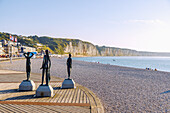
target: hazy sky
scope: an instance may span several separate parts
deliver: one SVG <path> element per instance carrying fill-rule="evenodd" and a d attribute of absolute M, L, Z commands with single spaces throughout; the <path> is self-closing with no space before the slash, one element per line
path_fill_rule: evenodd
<path fill-rule="evenodd" d="M 140 50 L 144 51 L 165 52 L 170 52 L 170 0 L 0 0 L 0 32 L 6 32 L 23 35 L 31 35 L 59 37 L 76 38 L 87 41 L 92 42 L 93 44 L 110 46 L 115 47 L 126 48 Z"/>

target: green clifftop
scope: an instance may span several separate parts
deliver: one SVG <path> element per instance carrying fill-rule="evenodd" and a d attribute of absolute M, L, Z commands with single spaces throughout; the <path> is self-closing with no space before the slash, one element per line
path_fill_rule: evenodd
<path fill-rule="evenodd" d="M 18 41 L 19 42 L 23 45 L 37 48 L 38 53 L 39 52 L 42 50 L 48 49 L 53 53 L 59 54 L 63 54 L 72 53 L 75 57 L 76 55 L 91 56 L 170 56 L 170 53 L 165 53 L 149 52 L 145 52 L 128 49 L 118 48 L 114 47 L 110 47 L 94 45 L 92 43 L 84 41 L 77 39 L 56 38 L 54 38 L 45 36 L 39 37 L 35 35 L 36 36 L 24 36 L 16 35 L 8 33 L 4 33 L 0 32 L 0 40 L 5 39 L 5 40 L 9 40 L 9 36 L 12 35 L 17 37 Z M 41 47 L 39 47 L 38 43 L 39 45 L 40 43 Z"/>

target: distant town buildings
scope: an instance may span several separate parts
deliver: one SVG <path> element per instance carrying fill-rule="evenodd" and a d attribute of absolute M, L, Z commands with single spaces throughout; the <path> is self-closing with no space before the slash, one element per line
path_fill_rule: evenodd
<path fill-rule="evenodd" d="M 39 49 L 43 47 L 43 45 L 39 43 L 35 44 L 37 45 L 37 49 Z"/>
<path fill-rule="evenodd" d="M 19 46 L 19 50 L 21 50 L 18 52 L 22 53 L 27 52 L 36 52 L 36 48 L 25 46 Z"/>
<path fill-rule="evenodd" d="M 36 52 L 36 48 L 26 46 L 22 46 L 19 42 L 12 41 L 8 41 L 4 39 L 2 40 L 0 40 L 0 55 L 6 55 L 4 56 L 8 55 L 9 57 L 10 54 L 14 56 L 21 55 L 23 55 L 24 52 Z"/>
<path fill-rule="evenodd" d="M 2 42 L 0 42 L 0 55 L 5 54 L 4 52 L 4 48 L 2 46 Z"/>
<path fill-rule="evenodd" d="M 3 46 L 4 50 L 4 53 L 8 55 L 11 53 L 13 54 L 11 55 L 17 55 L 18 53 L 18 48 L 14 46 L 9 46 L 9 44 Z"/>

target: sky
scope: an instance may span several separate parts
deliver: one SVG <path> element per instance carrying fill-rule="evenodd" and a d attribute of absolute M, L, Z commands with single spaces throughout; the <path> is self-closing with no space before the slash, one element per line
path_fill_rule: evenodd
<path fill-rule="evenodd" d="M 88 41 L 96 45 L 105 46 L 124 48 L 134 49 L 140 51 L 165 52 L 170 52 L 170 0 L 0 0 L 0 32 L 7 32 L 9 33 L 27 36 L 31 35 L 46 36 L 54 37 L 59 38 L 68 38 L 79 39 L 84 41 Z"/>

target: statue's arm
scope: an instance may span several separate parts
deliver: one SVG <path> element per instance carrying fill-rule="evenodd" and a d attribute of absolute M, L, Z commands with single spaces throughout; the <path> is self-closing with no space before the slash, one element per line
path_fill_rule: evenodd
<path fill-rule="evenodd" d="M 70 68 L 72 68 L 72 59 L 70 59 Z"/>
<path fill-rule="evenodd" d="M 24 56 L 27 57 L 26 54 L 27 53 L 23 53 Z"/>
<path fill-rule="evenodd" d="M 40 68 L 41 70 L 44 66 L 45 58 L 43 56 L 43 60 L 42 67 Z"/>
<path fill-rule="evenodd" d="M 49 57 L 49 68 L 51 68 L 51 61 Z"/>

